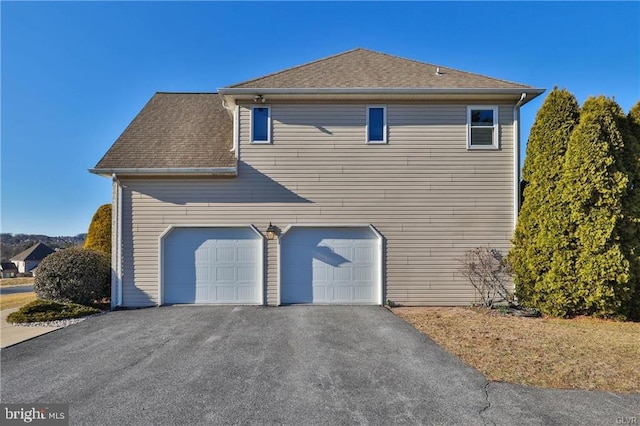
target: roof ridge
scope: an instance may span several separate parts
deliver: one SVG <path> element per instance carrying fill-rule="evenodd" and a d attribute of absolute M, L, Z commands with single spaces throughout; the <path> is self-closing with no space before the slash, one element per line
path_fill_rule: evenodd
<path fill-rule="evenodd" d="M 369 50 L 362 48 L 359 47 L 345 51 L 318 59 L 305 63 L 287 68 L 274 72 L 258 77 L 243 81 L 232 85 L 227 87 L 231 88 L 269 77 L 273 76 L 289 71 L 296 69 L 319 62 L 344 55 L 348 53 L 354 52 L 360 50 Z"/>
<path fill-rule="evenodd" d="M 421 61 L 411 58 L 407 58 L 402 56 L 390 54 L 388 53 L 375 51 L 367 49 L 362 49 L 381 54 L 389 57 L 401 59 L 409 61 L 414 62 L 421 65 L 427 65 L 445 69 L 470 75 L 474 75 L 479 76 L 496 81 L 517 85 L 525 87 L 531 87 L 520 83 L 503 79 L 492 77 L 482 74 L 474 72 L 466 71 L 444 65 L 435 64 L 427 62 Z"/>
<path fill-rule="evenodd" d="M 313 61 L 283 69 L 272 73 L 234 84 L 224 88 L 235 88 L 239 86 L 246 86 L 248 84 L 304 67 L 318 63 L 326 60 L 331 59 L 359 51 L 367 52 L 387 57 L 393 59 L 397 59 L 413 63 L 418 65 L 444 69 L 468 76 L 472 76 L 484 78 L 493 81 L 522 87 L 523 88 L 531 88 L 534 86 L 529 86 L 519 82 L 488 76 L 477 72 L 467 71 L 452 67 L 421 61 L 416 59 L 365 48 L 361 47 L 358 47 L 339 53 L 321 58 Z"/>

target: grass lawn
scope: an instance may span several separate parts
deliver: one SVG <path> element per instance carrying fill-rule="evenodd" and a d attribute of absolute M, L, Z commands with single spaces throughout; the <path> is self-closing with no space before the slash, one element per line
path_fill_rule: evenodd
<path fill-rule="evenodd" d="M 5 309 L 16 308 L 21 306 L 36 299 L 36 295 L 33 291 L 29 293 L 18 293 L 12 294 L 0 295 L 0 309 L 4 310 Z"/>
<path fill-rule="evenodd" d="M 28 285 L 33 285 L 34 281 L 34 277 L 22 277 L 20 278 L 4 278 L 0 279 L 0 286 L 7 286 Z"/>
<path fill-rule="evenodd" d="M 423 308 L 402 307 L 391 309 L 396 314 L 430 337 L 444 348 L 480 371 L 491 381 L 499 381 L 551 388 L 603 390 L 621 392 L 640 392 L 640 323 L 620 322 L 590 318 L 560 319 L 550 318 L 523 318 L 502 315 L 495 311 L 488 311 L 477 308 Z"/>

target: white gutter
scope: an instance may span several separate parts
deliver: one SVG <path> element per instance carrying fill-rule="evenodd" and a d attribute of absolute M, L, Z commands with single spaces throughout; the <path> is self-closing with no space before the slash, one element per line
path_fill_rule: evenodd
<path fill-rule="evenodd" d="M 365 88 L 218 88 L 219 95 L 254 95 L 258 93 L 263 95 L 276 94 L 468 94 L 511 94 L 516 95 L 526 93 L 537 95 L 543 93 L 546 89 L 532 88 L 408 88 L 404 87 L 396 88 L 391 87 L 375 88 L 363 87 Z"/>
<path fill-rule="evenodd" d="M 216 174 L 237 174 L 237 166 L 232 167 L 222 167 L 200 168 L 107 168 L 103 169 L 99 168 L 89 169 L 89 172 L 100 175 L 116 174 L 137 175 L 155 175 L 159 174 L 174 175 L 193 175 Z"/>
<path fill-rule="evenodd" d="M 513 228 L 515 229 L 517 223 L 520 206 L 520 122 L 520 108 L 527 96 L 527 93 L 523 92 L 519 100 L 515 105 L 513 111 L 513 123 L 514 143 L 514 147 L 513 151 L 514 155 L 514 169 L 513 173 L 514 178 L 513 207 L 514 208 L 513 215 Z"/>
<path fill-rule="evenodd" d="M 115 197 L 117 205 L 116 210 L 115 237 L 115 241 L 112 242 L 112 266 L 114 270 L 114 273 L 112 277 L 112 287 L 115 286 L 115 292 L 112 291 L 112 300 L 111 305 L 112 309 L 122 306 L 122 238 L 122 186 L 115 173 L 113 173 L 112 178 L 114 185 Z"/>

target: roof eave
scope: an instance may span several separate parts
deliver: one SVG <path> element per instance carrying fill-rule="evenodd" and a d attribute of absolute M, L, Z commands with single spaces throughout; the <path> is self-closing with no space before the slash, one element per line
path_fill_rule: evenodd
<path fill-rule="evenodd" d="M 95 168 L 89 169 L 89 172 L 95 174 L 106 177 L 112 177 L 113 175 L 146 177 L 157 176 L 218 176 L 237 176 L 238 172 L 238 166 L 231 167 L 220 167 L 198 168 Z"/>
<path fill-rule="evenodd" d="M 332 97 L 351 98 L 361 98 L 365 96 L 400 99 L 404 98 L 421 99 L 435 99 L 445 97 L 457 98 L 472 97 L 493 97 L 518 100 L 523 93 L 527 93 L 525 103 L 545 92 L 545 89 L 529 87 L 503 88 L 411 88 L 401 87 L 399 88 L 222 88 L 218 89 L 220 95 L 227 99 L 234 100 L 251 100 L 256 96 L 261 95 L 272 99 L 299 98 L 310 99 L 314 98 L 325 99 Z"/>

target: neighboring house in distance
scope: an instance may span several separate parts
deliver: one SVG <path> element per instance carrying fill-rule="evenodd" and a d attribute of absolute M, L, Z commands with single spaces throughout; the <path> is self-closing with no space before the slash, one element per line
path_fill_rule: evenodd
<path fill-rule="evenodd" d="M 29 273 L 40 264 L 41 261 L 50 254 L 56 251 L 42 242 L 38 242 L 38 243 L 26 250 L 12 257 L 10 261 L 16 265 L 19 273 Z"/>
<path fill-rule="evenodd" d="M 1 278 L 12 278 L 16 277 L 18 273 L 18 269 L 14 263 L 10 262 L 1 262 L 0 264 L 0 268 Z"/>
<path fill-rule="evenodd" d="M 517 216 L 519 199 L 519 109 L 545 90 L 363 49 L 357 49 L 221 89 L 216 93 L 156 93 L 91 172 L 113 178 L 113 190 L 112 305 L 130 307 L 180 303 L 292 304 L 297 303 L 342 304 L 383 304 L 388 300 L 405 305 L 467 305 L 476 298 L 475 289 L 459 274 L 459 260 L 468 249 L 487 244 L 507 252 Z"/>

